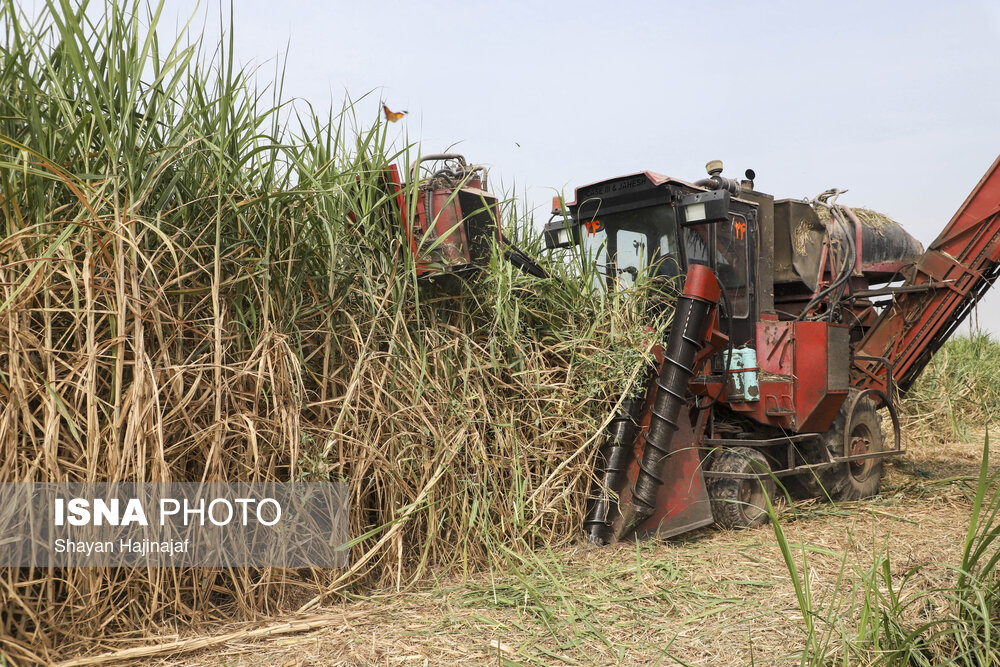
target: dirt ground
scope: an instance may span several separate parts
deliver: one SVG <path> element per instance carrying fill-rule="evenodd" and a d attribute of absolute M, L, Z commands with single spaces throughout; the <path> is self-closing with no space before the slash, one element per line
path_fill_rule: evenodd
<path fill-rule="evenodd" d="M 234 633 L 230 640 L 207 649 L 149 659 L 146 665 L 273 665 L 608 664 L 765 665 L 798 663 L 806 644 L 803 619 L 789 572 L 771 526 L 741 531 L 701 530 L 682 539 L 598 548 L 578 547 L 553 551 L 513 572 L 487 572 L 462 581 L 445 580 L 418 591 L 378 593 L 362 600 L 312 610 L 307 617 L 280 619 L 282 634 L 269 636 L 268 624 L 212 629 L 216 634 Z M 881 496 L 872 500 L 836 506 L 812 502 L 784 509 L 782 521 L 801 578 L 807 578 L 819 643 L 831 658 L 840 655 L 861 604 L 857 591 L 862 577 L 880 555 L 889 557 L 893 573 L 911 573 L 902 590 L 946 584 L 954 575 L 946 566 L 959 564 L 971 507 L 972 478 L 978 474 L 984 432 L 978 431 L 959 443 L 932 437 L 906 443 L 909 453 L 888 466 Z"/>

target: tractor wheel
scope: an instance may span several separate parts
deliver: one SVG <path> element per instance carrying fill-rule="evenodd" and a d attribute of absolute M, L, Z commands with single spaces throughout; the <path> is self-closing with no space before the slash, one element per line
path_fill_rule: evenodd
<path fill-rule="evenodd" d="M 742 528 L 763 525 L 768 519 L 766 497 L 774 498 L 775 488 L 774 478 L 768 477 L 757 479 L 713 478 L 709 487 L 713 515 L 717 524 L 726 528 Z M 738 447 L 725 450 L 716 456 L 711 467 L 712 471 L 721 472 L 763 474 L 770 473 L 770 467 L 765 457 L 757 450 L 744 447 Z"/>
<path fill-rule="evenodd" d="M 880 421 L 874 402 L 864 397 L 856 405 L 850 426 L 850 438 L 845 450 L 846 413 L 857 394 L 856 390 L 852 390 L 830 428 L 824 435 L 824 444 L 833 456 L 855 455 L 879 452 L 883 450 L 883 438 Z M 869 459 L 844 463 L 824 471 L 819 475 L 825 494 L 820 490 L 820 496 L 828 495 L 832 500 L 839 501 L 857 500 L 873 496 L 879 492 L 883 472 L 882 459 Z"/>

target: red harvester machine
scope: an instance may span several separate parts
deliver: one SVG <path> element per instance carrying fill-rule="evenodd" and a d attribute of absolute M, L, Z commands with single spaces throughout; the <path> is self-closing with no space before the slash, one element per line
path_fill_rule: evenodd
<path fill-rule="evenodd" d="M 777 479 L 795 495 L 822 495 L 838 501 L 872 496 L 879 491 L 883 458 L 903 453 L 894 404 L 995 280 L 1000 269 L 1000 157 L 927 251 L 895 222 L 872 212 L 838 205 L 836 189 L 808 201 L 775 198 L 755 189 L 751 170 L 742 182 L 723 177 L 721 161 L 708 163 L 709 178 L 691 183 L 645 171 L 584 186 L 543 231 L 548 248 L 579 247 L 578 256 L 598 269 L 606 290 L 626 289 L 641 277 L 653 280 L 664 293 L 675 293 L 673 321 L 655 367 L 648 370 L 645 396 L 624 399 L 605 436 L 583 527 L 590 541 L 604 543 L 637 534 L 667 537 L 715 522 L 728 527 L 753 526 L 766 521 L 764 494 L 775 495 Z M 506 244 L 496 225 L 495 201 L 456 156 L 428 156 L 451 161 L 456 178 L 440 179 L 440 171 L 420 182 L 415 226 L 403 219 L 417 252 L 417 239 L 439 238 L 432 248 L 442 248 L 456 229 L 466 233 L 452 244 L 461 246 L 453 257 L 438 252 L 433 263 L 440 271 L 477 265 L 476 239 Z M 545 275 L 524 254 L 508 246 L 506 256 L 530 274 Z M 886 411 L 894 433 L 890 446 L 883 439 L 879 409 Z M 468 220 L 474 206 L 482 221 Z"/>

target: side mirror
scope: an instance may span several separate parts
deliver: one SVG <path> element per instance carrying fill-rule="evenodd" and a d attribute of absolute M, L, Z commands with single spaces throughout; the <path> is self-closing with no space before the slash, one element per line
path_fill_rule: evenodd
<path fill-rule="evenodd" d="M 726 190 L 711 190 L 713 191 L 695 193 L 682 197 L 679 202 L 682 220 L 681 225 L 686 226 L 724 222 L 729 219 L 730 203 L 730 193 Z"/>

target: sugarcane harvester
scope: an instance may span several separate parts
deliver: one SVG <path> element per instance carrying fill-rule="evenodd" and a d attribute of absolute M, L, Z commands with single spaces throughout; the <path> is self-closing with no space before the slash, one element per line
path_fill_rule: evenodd
<path fill-rule="evenodd" d="M 673 536 L 714 522 L 727 527 L 751 527 L 767 520 L 765 496 L 776 497 L 777 482 L 793 494 L 851 501 L 878 493 L 884 457 L 903 453 L 895 404 L 994 281 L 1000 268 L 1000 157 L 927 251 L 892 219 L 837 203 L 841 191 L 831 190 L 810 201 L 775 198 L 756 189 L 751 169 L 742 182 L 723 176 L 721 162 L 708 163 L 709 178 L 691 183 L 650 172 L 641 172 L 580 187 L 573 202 L 553 208 L 563 214 L 543 231 L 548 248 L 577 248 L 580 258 L 597 266 L 605 290 L 628 289 L 642 275 L 669 292 L 682 282 L 667 337 L 640 395 L 623 398 L 603 440 L 583 527 L 589 541 L 601 543 L 643 535 Z M 893 443 L 884 443 L 879 410 L 884 410 L 892 427 Z"/>
<path fill-rule="evenodd" d="M 714 523 L 727 527 L 751 527 L 767 520 L 766 497 L 776 498 L 779 485 L 794 495 L 854 501 L 878 493 L 885 457 L 903 453 L 896 403 L 1000 274 L 1000 157 L 927 250 L 891 218 L 837 203 L 842 191 L 828 190 L 812 200 L 777 199 L 756 189 L 751 169 L 740 182 L 723 176 L 721 161 L 707 164 L 708 178 L 691 183 L 646 170 L 575 189 L 575 202 L 555 203 L 552 220 L 543 229 L 546 247 L 574 249 L 584 263 L 595 264 L 603 290 L 629 289 L 641 279 L 674 300 L 672 322 L 637 395 L 624 396 L 603 437 L 583 526 L 590 542 L 604 543 L 634 536 L 668 537 Z M 486 190 L 486 170 L 456 154 L 432 154 L 418 160 L 407 187 L 393 165 L 386 176 L 419 277 L 430 280 L 482 269 L 494 245 L 524 273 L 546 278 L 546 272 L 501 234 L 497 199 Z M 891 445 L 883 441 L 881 409 L 892 426 Z M 658 309 L 670 298 L 650 300 Z"/>

